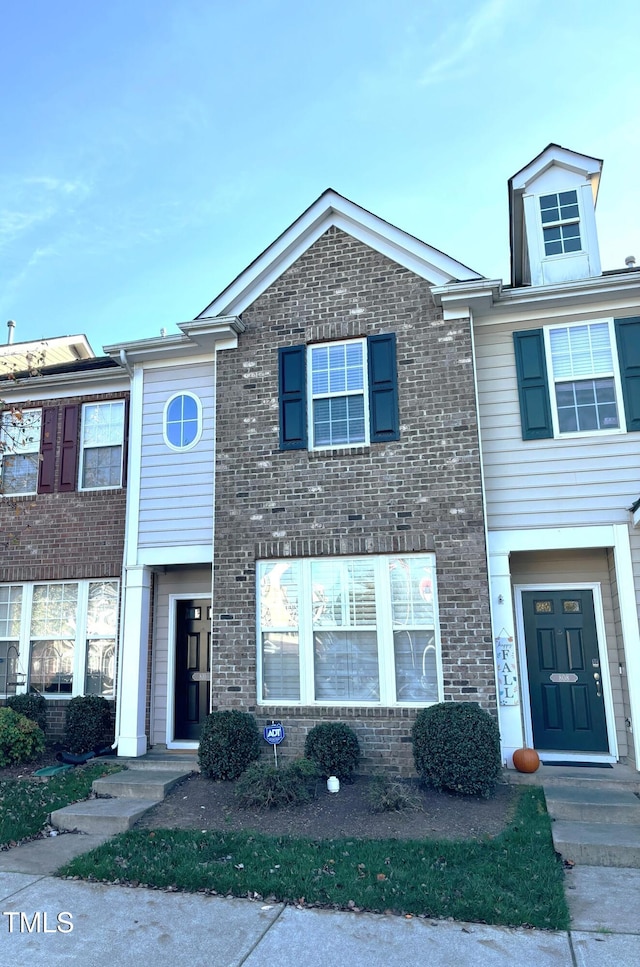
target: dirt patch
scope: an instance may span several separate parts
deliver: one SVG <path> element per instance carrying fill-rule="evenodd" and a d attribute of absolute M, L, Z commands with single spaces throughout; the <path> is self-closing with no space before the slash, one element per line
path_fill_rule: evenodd
<path fill-rule="evenodd" d="M 435 839 L 474 839 L 498 835 L 509 822 L 517 788 L 506 784 L 499 785 L 494 796 L 489 799 L 457 796 L 428 789 L 416 781 L 404 780 L 418 804 L 416 809 L 381 813 L 372 812 L 367 793 L 370 782 L 366 777 L 358 777 L 351 783 L 343 783 L 338 794 L 329 793 L 324 782 L 318 781 L 314 802 L 293 808 L 258 811 L 240 809 L 235 802 L 234 783 L 211 781 L 198 774 L 193 774 L 171 790 L 166 799 L 143 817 L 136 828 L 170 828 L 212 830 L 254 831 L 266 834 L 323 839 L 350 837 L 364 838 Z"/>

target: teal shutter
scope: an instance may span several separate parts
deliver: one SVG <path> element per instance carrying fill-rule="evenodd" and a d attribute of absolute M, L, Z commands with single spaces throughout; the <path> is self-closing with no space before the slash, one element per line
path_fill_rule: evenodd
<path fill-rule="evenodd" d="M 553 437 L 553 431 L 545 355 L 543 333 L 541 329 L 513 333 L 521 419 L 522 440 L 544 439 Z"/>
<path fill-rule="evenodd" d="M 369 386 L 370 424 L 370 442 L 381 442 L 400 439 L 399 425 L 398 394 L 396 356 L 396 340 L 395 333 L 369 336 L 367 340 Z"/>
<path fill-rule="evenodd" d="M 616 337 L 622 384 L 623 397 L 625 409 L 627 431 L 640 431 L 640 316 L 631 318 L 615 320 Z"/>
<path fill-rule="evenodd" d="M 303 449 L 307 447 L 306 384 L 306 347 L 301 345 L 279 349 L 279 407 L 280 449 Z"/>

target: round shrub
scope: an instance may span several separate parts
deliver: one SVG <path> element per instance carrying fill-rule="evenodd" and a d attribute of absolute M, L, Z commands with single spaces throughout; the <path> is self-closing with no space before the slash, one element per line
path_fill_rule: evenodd
<path fill-rule="evenodd" d="M 20 714 L 25 716 L 35 722 L 45 734 L 47 730 L 47 717 L 46 712 L 47 702 L 43 695 L 34 693 L 32 694 L 23 694 L 11 696 L 5 704 Z"/>
<path fill-rule="evenodd" d="M 202 773 L 211 779 L 237 779 L 252 761 L 259 757 L 261 748 L 260 735 L 256 722 L 252 715 L 238 710 L 227 710 L 210 713 L 203 723 L 199 747 L 199 760 Z"/>
<path fill-rule="evenodd" d="M 357 736 L 353 729 L 343 723 L 332 722 L 319 724 L 311 729 L 305 740 L 305 756 L 316 764 L 324 777 L 334 776 L 343 780 L 349 780 L 360 762 L 360 749 Z"/>
<path fill-rule="evenodd" d="M 501 772 L 500 736 L 496 720 L 476 703 L 449 702 L 435 705 L 419 711 L 412 732 L 414 760 L 418 774 L 437 789 L 445 789 L 465 795 L 491 796 Z"/>
<path fill-rule="evenodd" d="M 0 708 L 0 767 L 31 761 L 44 751 L 45 745 L 43 732 L 34 721 L 8 707 Z"/>
<path fill-rule="evenodd" d="M 111 703 L 101 696 L 90 695 L 74 697 L 68 704 L 66 713 L 65 734 L 65 750 L 75 754 L 81 754 L 111 745 L 113 741 L 113 732 L 111 710 Z"/>

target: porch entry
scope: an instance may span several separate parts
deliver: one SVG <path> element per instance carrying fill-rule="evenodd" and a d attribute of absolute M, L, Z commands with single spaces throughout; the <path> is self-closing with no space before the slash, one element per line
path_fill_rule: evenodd
<path fill-rule="evenodd" d="M 210 698 L 210 654 L 211 632 L 210 599 L 193 599 L 176 601 L 175 696 L 175 740 L 199 740 L 202 723 L 209 712 Z"/>
<path fill-rule="evenodd" d="M 602 671 L 599 652 L 592 589 L 575 589 L 522 591 L 522 600 L 534 746 L 538 751 L 609 753 L 606 723 Z"/>

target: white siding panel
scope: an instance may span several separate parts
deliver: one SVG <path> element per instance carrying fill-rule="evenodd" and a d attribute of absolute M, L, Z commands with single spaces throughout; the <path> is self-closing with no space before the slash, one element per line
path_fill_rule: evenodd
<path fill-rule="evenodd" d="M 146 370 L 144 374 L 143 409 L 143 431 L 139 525 L 139 547 L 180 546 L 211 543 L 213 530 L 214 445 L 215 441 L 213 364 L 196 364 Z M 202 434 L 194 449 L 181 452 L 172 451 L 165 443 L 163 436 L 163 416 L 165 404 L 170 397 L 178 392 L 191 392 L 202 401 Z"/>
<path fill-rule="evenodd" d="M 480 325 L 476 332 L 478 388 L 489 529 L 505 530 L 549 526 L 624 523 L 628 522 L 628 508 L 639 495 L 640 467 L 640 435 L 636 433 L 593 434 L 568 438 L 522 441 L 513 340 L 513 323 Z M 527 329 L 543 324 L 528 319 L 520 328 Z"/>

